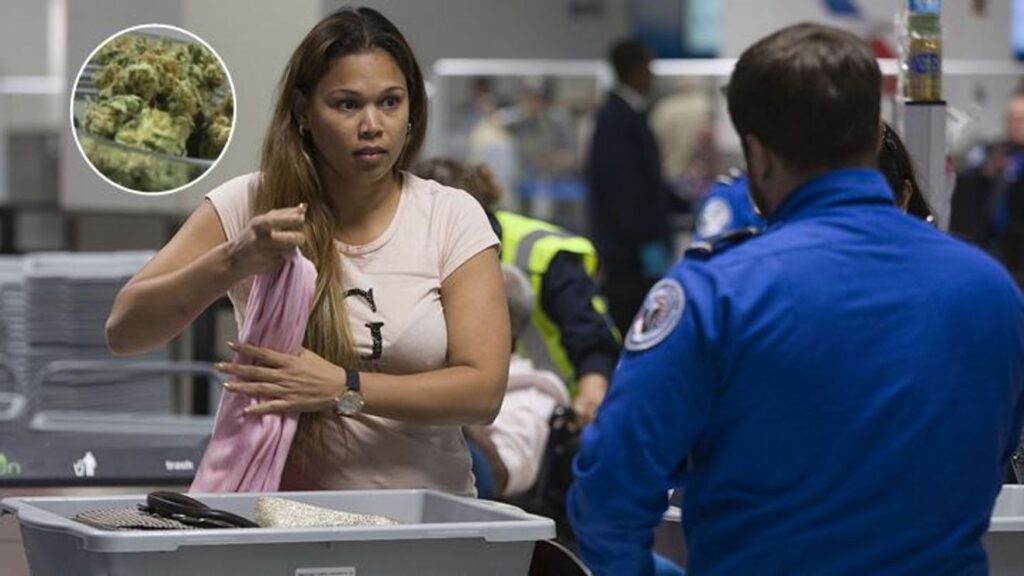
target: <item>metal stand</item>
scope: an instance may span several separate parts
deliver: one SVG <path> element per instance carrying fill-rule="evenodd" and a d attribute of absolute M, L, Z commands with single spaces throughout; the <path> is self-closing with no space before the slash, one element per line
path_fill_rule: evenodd
<path fill-rule="evenodd" d="M 902 136 L 908 151 L 914 162 L 916 173 L 926 199 L 935 217 L 935 222 L 941 230 L 949 230 L 952 190 L 947 186 L 946 165 L 946 102 L 929 102 L 925 103 L 907 102 L 904 109 Z"/>

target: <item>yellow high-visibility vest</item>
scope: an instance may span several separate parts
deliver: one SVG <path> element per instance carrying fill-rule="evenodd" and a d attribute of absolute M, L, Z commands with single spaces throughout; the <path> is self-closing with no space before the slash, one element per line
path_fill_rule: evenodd
<path fill-rule="evenodd" d="M 520 352 L 529 357 L 538 368 L 551 370 L 560 375 L 567 383 L 572 394 L 576 394 L 576 377 L 575 370 L 563 348 L 561 332 L 541 306 L 541 291 L 543 277 L 558 252 L 566 252 L 579 256 L 586 272 L 593 279 L 598 267 L 597 251 L 589 240 L 546 222 L 505 211 L 496 211 L 495 216 L 501 228 L 502 236 L 501 262 L 518 267 L 529 279 L 534 292 L 535 304 L 531 318 L 532 322 L 519 342 Z M 608 308 L 603 300 L 595 295 L 592 304 L 599 313 L 605 314 Z"/>

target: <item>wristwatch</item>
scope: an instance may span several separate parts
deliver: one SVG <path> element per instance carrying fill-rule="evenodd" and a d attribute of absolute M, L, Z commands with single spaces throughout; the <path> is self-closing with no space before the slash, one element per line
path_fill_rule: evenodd
<path fill-rule="evenodd" d="M 345 417 L 351 417 L 357 415 L 362 411 L 364 404 L 364 400 L 360 390 L 360 376 L 358 371 L 354 370 L 346 370 L 346 386 L 347 390 L 335 399 L 335 411 L 337 415 Z"/>

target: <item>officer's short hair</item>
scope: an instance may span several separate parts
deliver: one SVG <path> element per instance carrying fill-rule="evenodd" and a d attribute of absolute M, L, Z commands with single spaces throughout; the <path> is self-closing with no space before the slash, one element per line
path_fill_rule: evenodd
<path fill-rule="evenodd" d="M 530 323 L 534 300 L 534 295 L 529 281 L 523 272 L 513 265 L 502 264 L 502 273 L 509 312 L 512 340 L 518 340 Z"/>
<path fill-rule="evenodd" d="M 727 88 L 728 111 L 739 136 L 753 135 L 796 170 L 831 169 L 858 164 L 874 156 L 877 149 L 880 117 L 881 73 L 870 47 L 856 36 L 838 29 L 817 24 L 804 23 L 787 27 L 762 39 L 743 52 L 736 65 Z"/>

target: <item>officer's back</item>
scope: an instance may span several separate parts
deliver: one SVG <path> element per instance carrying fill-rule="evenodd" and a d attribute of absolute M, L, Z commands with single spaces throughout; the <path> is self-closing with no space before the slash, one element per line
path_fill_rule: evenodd
<path fill-rule="evenodd" d="M 693 449 L 693 469 L 684 518 L 704 530 L 690 532 L 693 571 L 732 565 L 753 571 L 770 556 L 788 573 L 828 573 L 820 555 L 832 555 L 844 573 L 874 573 L 886 565 L 901 573 L 939 573 L 935 560 L 943 557 L 951 568 L 984 565 L 979 542 L 1002 477 L 1002 468 L 1017 436 L 1021 392 L 1024 313 L 1019 295 L 999 266 L 980 252 L 897 210 L 880 174 L 862 169 L 828 175 L 803 187 L 780 208 L 796 214 L 778 214 L 765 234 L 703 261 L 687 259 L 674 271 L 687 293 L 693 314 L 720 311 L 702 326 L 710 347 L 720 358 L 714 413 Z M 793 555 L 805 547 L 814 553 Z"/>
<path fill-rule="evenodd" d="M 899 211 L 884 177 L 874 167 L 879 142 L 881 74 L 869 48 L 852 34 L 817 25 L 796 25 L 761 40 L 741 55 L 728 85 L 728 111 L 744 145 L 751 197 L 767 220 L 764 232 L 753 238 L 741 231 L 704 242 L 652 289 L 625 338 L 625 351 L 597 420 L 583 433 L 568 508 L 583 557 L 598 575 L 651 574 L 650 533 L 664 510 L 666 489 L 685 483 L 683 520 L 689 553 L 689 572 L 695 576 L 744 574 L 827 575 L 898 574 L 985 574 L 985 557 L 981 542 L 1007 461 L 1019 436 L 1024 388 L 1024 300 L 1006 273 L 986 255 Z"/>

